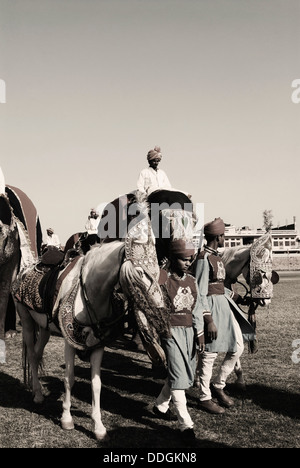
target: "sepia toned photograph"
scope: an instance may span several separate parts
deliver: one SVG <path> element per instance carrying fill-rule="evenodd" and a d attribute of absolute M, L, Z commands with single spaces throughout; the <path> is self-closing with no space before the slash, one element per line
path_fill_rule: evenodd
<path fill-rule="evenodd" d="M 0 448 L 94 448 L 99 463 L 201 463 L 203 448 L 300 448 L 300 214 L 299 191 L 300 157 L 300 0 L 0 0 Z"/>

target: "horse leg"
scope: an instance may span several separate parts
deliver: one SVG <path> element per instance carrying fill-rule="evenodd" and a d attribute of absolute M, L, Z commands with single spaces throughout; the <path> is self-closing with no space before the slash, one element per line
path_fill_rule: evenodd
<path fill-rule="evenodd" d="M 234 369 L 234 371 L 237 377 L 236 381 L 236 385 L 242 390 L 244 390 L 246 389 L 246 385 L 244 380 L 243 373 L 241 365 L 240 359 L 238 359 L 235 364 Z"/>
<path fill-rule="evenodd" d="M 101 417 L 100 403 L 101 385 L 101 365 L 104 352 L 104 348 L 99 348 L 92 352 L 90 357 L 91 371 L 92 395 L 92 418 L 94 422 L 94 433 L 97 440 L 103 440 L 107 434 L 106 429 L 102 422 Z"/>
<path fill-rule="evenodd" d="M 23 340 L 25 344 L 32 377 L 32 389 L 33 399 L 34 403 L 41 404 L 44 400 L 42 393 L 42 388 L 38 377 L 39 359 L 35 351 L 35 322 L 27 309 L 24 305 L 18 303 L 17 310 L 21 320 L 22 326 Z"/>
<path fill-rule="evenodd" d="M 64 379 L 65 393 L 63 403 L 63 413 L 61 419 L 61 424 L 63 429 L 68 430 L 74 429 L 74 424 L 72 416 L 70 411 L 71 407 L 71 394 L 72 388 L 74 384 L 74 372 L 75 352 L 75 348 L 72 348 L 65 339 L 65 375 Z"/>
<path fill-rule="evenodd" d="M 42 361 L 44 349 L 48 342 L 51 334 L 49 329 L 46 329 L 42 327 L 40 327 L 36 343 L 35 342 L 34 350 L 38 364 L 38 368 L 43 371 L 43 361 Z M 46 394 L 49 395 L 49 393 Z"/>

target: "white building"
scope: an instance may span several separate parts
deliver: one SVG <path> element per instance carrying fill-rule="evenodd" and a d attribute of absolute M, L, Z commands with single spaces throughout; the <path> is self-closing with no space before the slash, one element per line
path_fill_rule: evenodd
<path fill-rule="evenodd" d="M 300 254 L 300 237 L 296 222 L 296 218 L 294 217 L 293 223 L 282 226 L 279 226 L 271 230 L 272 240 L 272 248 L 273 254 Z M 225 234 L 225 247 L 232 247 L 249 244 L 265 233 L 265 229 L 251 229 L 248 227 L 237 228 L 232 225 L 226 225 Z"/>

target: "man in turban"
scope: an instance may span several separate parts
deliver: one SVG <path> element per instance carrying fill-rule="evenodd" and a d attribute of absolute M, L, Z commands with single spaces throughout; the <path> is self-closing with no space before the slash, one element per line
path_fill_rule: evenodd
<path fill-rule="evenodd" d="M 58 235 L 56 234 L 52 228 L 48 228 L 47 230 L 46 245 L 49 246 L 53 246 L 59 249 L 61 245 Z"/>
<path fill-rule="evenodd" d="M 234 365 L 243 352 L 244 348 L 244 340 L 250 340 L 254 338 L 254 331 L 250 324 L 243 316 L 242 312 L 233 300 L 234 293 L 225 287 L 224 283 L 226 275 L 225 266 L 221 257 L 218 252 L 218 248 L 222 248 L 224 244 L 225 224 L 221 218 L 217 218 L 204 226 L 204 233 L 207 243 L 199 255 L 196 263 L 195 274 L 198 285 L 202 314 L 203 312 L 205 339 L 205 351 L 199 358 L 197 371 L 200 382 L 200 408 L 212 414 L 220 414 L 225 412 L 222 406 L 228 408 L 234 405 L 234 401 L 224 392 L 227 378 L 234 369 Z M 213 366 L 219 352 L 227 353 L 212 383 Z M 212 393 L 217 399 L 219 404 L 215 403 L 212 399 Z"/>
<path fill-rule="evenodd" d="M 169 318 L 170 336 L 161 336 L 161 342 L 165 352 L 167 361 L 168 376 L 162 389 L 156 400 L 153 410 L 157 417 L 167 420 L 172 418 L 169 408 L 170 401 L 173 401 L 174 406 L 182 437 L 186 442 L 193 442 L 195 435 L 193 429 L 194 424 L 187 409 L 185 390 L 193 386 L 196 364 L 196 345 L 202 353 L 204 349 L 203 322 L 202 310 L 200 311 L 198 300 L 198 289 L 195 279 L 188 271 L 195 257 L 196 249 L 192 243 L 181 239 L 171 241 L 169 255 L 170 265 L 167 270 L 162 269 L 159 282 L 164 293 L 168 298 L 170 303 L 170 314 Z"/>
<path fill-rule="evenodd" d="M 153 150 L 149 150 L 147 156 L 149 167 L 142 170 L 138 178 L 137 184 L 137 188 L 140 193 L 148 195 L 156 190 L 163 189 L 171 189 L 171 184 L 166 174 L 163 170 L 158 168 L 158 166 L 162 158 L 161 147 L 155 146 Z"/>

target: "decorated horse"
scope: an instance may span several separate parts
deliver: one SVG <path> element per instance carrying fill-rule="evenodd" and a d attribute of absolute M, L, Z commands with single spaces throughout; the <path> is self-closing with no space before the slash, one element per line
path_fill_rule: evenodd
<path fill-rule="evenodd" d="M 252 327 L 256 330 L 256 311 L 259 306 L 263 308 L 270 304 L 273 296 L 273 285 L 279 281 L 279 277 L 272 267 L 272 240 L 270 232 L 266 233 L 249 245 L 227 248 L 222 252 L 222 258 L 225 264 L 226 274 L 225 286 L 229 289 L 233 290 L 233 296 L 242 309 L 246 306 L 248 310 L 245 312 Z M 235 371 L 237 378 L 236 384 L 242 388 L 246 388 L 240 361 L 239 359 L 235 366 Z M 249 351 L 254 354 L 258 351 L 256 338 L 249 342 Z M 238 282 L 241 286 L 240 287 L 246 291 L 243 297 L 234 292 L 234 287 Z M 241 275 L 244 281 L 238 280 Z"/>
<path fill-rule="evenodd" d="M 7 317 L 8 304 L 12 304 L 9 313 L 14 314 L 15 312 L 11 298 L 11 286 L 12 282 L 21 268 L 32 263 L 37 259 L 42 240 L 42 236 L 40 224 L 36 209 L 32 202 L 24 192 L 18 188 L 6 185 L 6 194 L 0 196 L 0 287 L 1 291 L 0 300 L 0 362 L 5 363 L 5 334 L 8 330 L 5 329 L 5 321 Z"/>
<path fill-rule="evenodd" d="M 32 375 L 32 389 L 34 401 L 40 404 L 44 399 L 38 376 L 38 367 L 42 357 L 44 348 L 52 330 L 60 330 L 65 340 L 65 393 L 61 422 L 63 429 L 70 429 L 74 427 L 71 411 L 71 392 L 74 382 L 74 360 L 76 352 L 82 357 L 90 358 L 92 391 L 92 418 L 94 422 L 94 434 L 99 441 L 106 436 L 106 430 L 102 422 L 100 406 L 101 378 L 100 371 L 105 346 L 124 332 L 124 321 L 128 313 L 133 313 L 138 324 L 149 355 L 154 359 L 160 354 L 160 348 L 156 344 L 158 335 L 167 332 L 168 327 L 162 294 L 158 283 L 159 271 L 155 248 L 155 242 L 145 205 L 140 205 L 139 214 L 131 224 L 124 241 L 116 240 L 108 243 L 96 244 L 85 255 L 71 256 L 61 264 L 57 279 L 58 288 L 53 296 L 53 304 L 51 317 L 44 312 L 43 303 L 40 293 L 42 282 L 45 276 L 42 271 L 43 266 L 37 264 L 20 274 L 14 284 L 14 293 L 17 300 L 17 309 L 22 322 L 23 336 L 27 349 Z M 34 327 L 39 324 L 38 341 L 34 342 Z"/>

